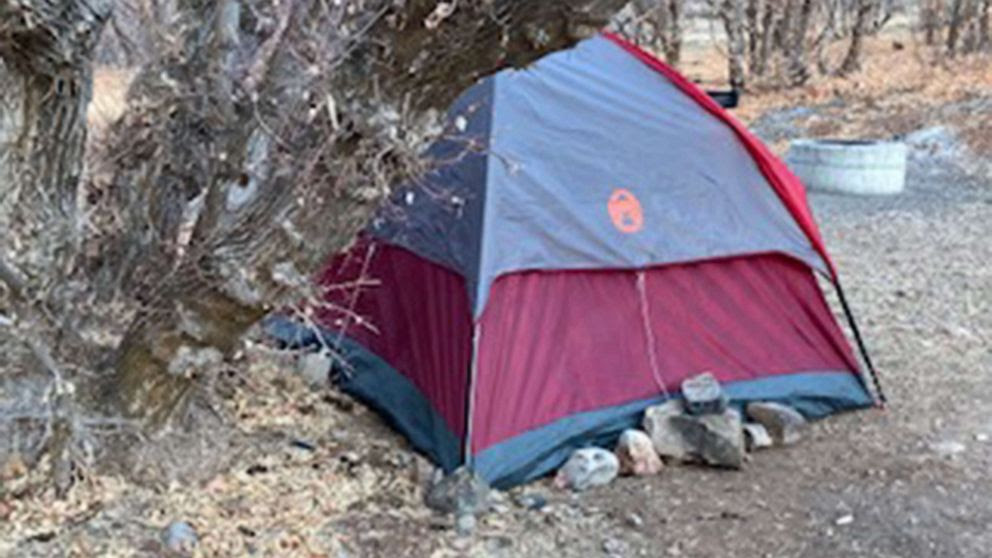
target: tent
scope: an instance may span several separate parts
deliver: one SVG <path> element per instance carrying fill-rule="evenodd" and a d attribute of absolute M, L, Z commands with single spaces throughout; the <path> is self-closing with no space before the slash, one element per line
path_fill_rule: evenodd
<path fill-rule="evenodd" d="M 496 487 L 512 486 L 552 471 L 577 447 L 613 442 L 622 430 L 638 424 L 644 408 L 678 394 L 681 380 L 704 371 L 714 373 L 735 405 L 754 400 L 781 401 L 814 418 L 874 403 L 859 362 L 817 284 L 816 273 L 836 285 L 837 276 L 810 211 L 802 185 L 771 152 L 703 92 L 660 61 L 617 37 L 605 33 L 545 57 L 527 69 L 503 71 L 478 82 L 454 103 L 448 116 L 448 133 L 428 150 L 435 167 L 419 182 L 399 189 L 348 252 L 335 256 L 320 278 L 329 304 L 317 313 L 320 334 L 341 356 L 340 385 L 378 410 L 418 448 L 448 471 L 466 463 Z"/>

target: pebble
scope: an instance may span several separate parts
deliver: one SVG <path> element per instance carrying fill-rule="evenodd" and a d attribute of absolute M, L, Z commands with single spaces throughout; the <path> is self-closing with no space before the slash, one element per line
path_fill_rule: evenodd
<path fill-rule="evenodd" d="M 626 516 L 626 521 L 629 526 L 636 528 L 642 527 L 644 523 L 642 517 L 635 513 L 631 513 Z"/>
<path fill-rule="evenodd" d="M 297 362 L 297 372 L 306 383 L 312 387 L 321 387 L 329 384 L 330 373 L 332 362 L 330 358 L 321 351 L 306 353 L 300 356 Z"/>
<path fill-rule="evenodd" d="M 603 541 L 603 549 L 606 554 L 610 556 L 620 556 L 624 555 L 627 549 L 627 545 L 623 541 L 613 538 L 608 538 Z"/>
<path fill-rule="evenodd" d="M 839 517 L 834 523 L 839 526 L 843 526 L 851 524 L 854 520 L 854 516 L 850 514 Z"/>
<path fill-rule="evenodd" d="M 966 446 L 962 443 L 952 440 L 944 440 L 946 441 L 935 442 L 930 445 L 930 449 L 942 457 L 948 458 L 964 452 L 966 450 Z"/>
<path fill-rule="evenodd" d="M 427 506 L 436 511 L 444 513 L 453 513 L 459 516 L 487 512 L 490 506 L 490 490 L 488 484 L 479 476 L 465 467 L 461 467 L 450 474 L 441 478 L 429 487 L 425 495 L 425 502 Z"/>
<path fill-rule="evenodd" d="M 555 478 L 555 485 L 560 488 L 570 488 L 576 491 L 582 491 L 595 486 L 605 485 L 615 479 L 619 472 L 619 460 L 612 452 L 599 448 L 584 448 L 575 451 L 565 464 L 560 468 Z"/>
<path fill-rule="evenodd" d="M 190 524 L 184 521 L 174 521 L 167 526 L 163 531 L 162 536 L 162 542 L 167 548 L 173 552 L 183 556 L 190 555 L 195 549 L 198 544 L 198 537 L 196 532 Z"/>
<path fill-rule="evenodd" d="M 456 533 L 462 537 L 470 536 L 474 531 L 476 526 L 476 519 L 474 514 L 470 513 L 461 513 L 456 517 L 455 526 Z"/>
<path fill-rule="evenodd" d="M 765 427 L 758 423 L 745 423 L 743 426 L 745 438 L 745 446 L 748 451 L 753 451 L 773 446 L 773 440 Z"/>
<path fill-rule="evenodd" d="M 543 494 L 535 492 L 527 492 L 519 495 L 516 499 L 517 504 L 526 509 L 534 511 L 540 510 L 546 507 L 548 502 L 546 497 Z"/>

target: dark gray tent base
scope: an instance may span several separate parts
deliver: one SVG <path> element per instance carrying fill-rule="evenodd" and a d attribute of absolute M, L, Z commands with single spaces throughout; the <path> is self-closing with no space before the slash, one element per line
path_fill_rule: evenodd
<path fill-rule="evenodd" d="M 640 426 L 643 411 L 648 407 L 664 401 L 665 397 L 659 397 L 573 415 L 499 443 L 474 456 L 474 469 L 495 486 L 502 488 L 514 486 L 540 477 L 558 468 L 575 449 L 594 445 L 611 448 L 623 430 Z M 725 384 L 724 388 L 733 405 L 740 407 L 751 401 L 776 401 L 792 406 L 812 420 L 840 412 L 870 407 L 873 401 L 857 378 L 848 371 L 843 372 L 799 373 Z"/>
<path fill-rule="evenodd" d="M 462 462 L 461 444 L 423 394 L 416 386 L 386 362 L 360 344 L 328 330 L 320 329 L 323 344 L 335 348 L 341 358 L 349 364 L 350 370 L 336 365 L 334 377 L 335 382 L 342 390 L 367 404 L 383 417 L 391 426 L 406 437 L 412 445 L 442 468 L 446 473 L 455 470 Z M 314 347 L 321 344 L 314 329 L 299 324 L 283 316 L 272 316 L 265 320 L 263 327 L 267 334 L 290 348 Z"/>
<path fill-rule="evenodd" d="M 665 397 L 659 397 L 568 416 L 494 445 L 475 455 L 471 464 L 480 475 L 497 488 L 508 488 L 540 477 L 556 469 L 576 449 L 593 445 L 611 447 L 623 430 L 638 426 L 645 408 L 663 401 Z M 342 336 L 338 349 L 352 369 L 339 371 L 337 380 L 342 390 L 363 401 L 378 412 L 416 448 L 449 473 L 462 463 L 462 445 L 420 390 L 387 363 L 359 344 Z M 734 405 L 740 406 L 750 401 L 778 401 L 796 408 L 808 418 L 816 419 L 840 412 L 873 406 L 873 400 L 859 379 L 848 371 L 793 373 L 725 384 L 724 388 Z M 319 344 L 314 332 L 283 317 L 272 317 L 263 325 L 268 334 L 289 346 L 302 347 Z M 340 336 L 328 331 L 322 331 L 323 340 L 329 345 L 337 342 Z"/>

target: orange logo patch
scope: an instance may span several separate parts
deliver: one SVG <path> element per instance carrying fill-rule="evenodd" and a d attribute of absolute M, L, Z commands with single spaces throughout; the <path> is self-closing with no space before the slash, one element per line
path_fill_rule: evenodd
<path fill-rule="evenodd" d="M 608 203 L 608 211 L 614 225 L 619 231 L 629 234 L 639 232 L 643 227 L 643 212 L 641 204 L 634 194 L 628 190 L 620 188 L 613 191 Z"/>

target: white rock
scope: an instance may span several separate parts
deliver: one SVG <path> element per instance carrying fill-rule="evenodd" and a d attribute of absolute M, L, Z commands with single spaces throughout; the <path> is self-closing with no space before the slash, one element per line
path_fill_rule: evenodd
<path fill-rule="evenodd" d="M 747 416 L 764 427 L 777 445 L 790 445 L 799 441 L 808 424 L 803 415 L 791 407 L 780 403 L 772 402 L 754 402 L 748 404 L 746 408 Z"/>
<path fill-rule="evenodd" d="M 745 446 L 748 451 L 753 451 L 773 446 L 773 440 L 765 427 L 759 423 L 745 423 L 743 427 L 745 439 Z"/>
<path fill-rule="evenodd" d="M 664 465 L 655 450 L 651 439 L 645 432 L 634 429 L 628 429 L 621 434 L 615 451 L 620 464 L 620 474 L 640 476 L 658 474 Z"/>
<path fill-rule="evenodd" d="M 685 460 L 689 458 L 689 449 L 678 430 L 672 424 L 672 418 L 681 415 L 684 411 L 682 402 L 676 399 L 672 399 L 661 404 L 650 407 L 644 412 L 643 425 L 644 431 L 648 434 L 657 453 L 663 457 L 678 460 Z"/>
<path fill-rule="evenodd" d="M 854 520 L 854 515 L 849 514 L 839 517 L 835 522 L 836 525 L 841 526 L 852 524 Z"/>
<path fill-rule="evenodd" d="M 554 483 L 560 488 L 570 488 L 577 491 L 582 491 L 592 487 L 608 484 L 619 474 L 619 461 L 613 453 L 600 448 L 585 448 L 575 451 L 572 455 L 557 473 Z"/>
<path fill-rule="evenodd" d="M 316 387 L 326 385 L 329 381 L 332 362 L 330 358 L 321 351 L 309 352 L 299 356 L 297 363 L 297 371 L 308 385 Z"/>

